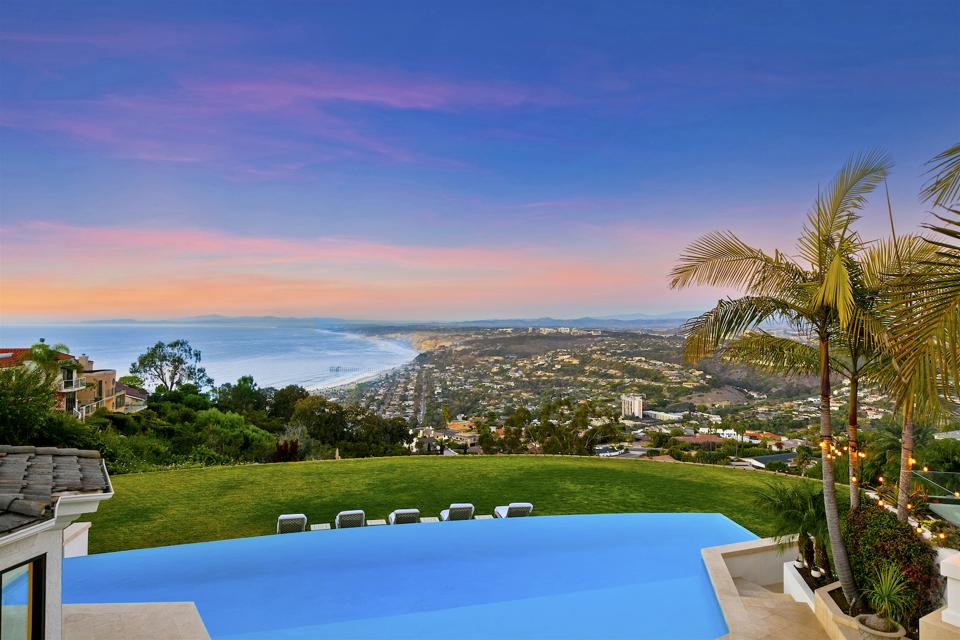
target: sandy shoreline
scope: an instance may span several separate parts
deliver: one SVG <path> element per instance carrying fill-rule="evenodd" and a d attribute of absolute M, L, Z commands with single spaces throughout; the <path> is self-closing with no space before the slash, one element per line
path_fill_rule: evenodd
<path fill-rule="evenodd" d="M 305 387 L 308 392 L 315 394 L 325 391 L 348 388 L 367 382 L 372 381 L 408 365 L 423 351 L 416 346 L 413 336 L 384 338 L 384 337 L 353 334 L 368 340 L 374 340 L 397 344 L 415 353 L 406 361 L 398 364 L 373 371 L 369 370 L 355 372 L 345 376 Z"/>

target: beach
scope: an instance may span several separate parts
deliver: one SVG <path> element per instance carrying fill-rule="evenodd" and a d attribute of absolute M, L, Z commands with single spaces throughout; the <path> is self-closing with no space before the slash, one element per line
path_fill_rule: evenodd
<path fill-rule="evenodd" d="M 202 352 L 201 364 L 218 384 L 236 381 L 240 376 L 251 375 L 260 387 L 281 387 L 295 383 L 312 391 L 354 384 L 374 378 L 413 360 L 420 353 L 402 336 L 375 337 L 317 327 L 274 323 L 203 322 L 191 323 L 110 323 L 0 325 L 0 347 L 26 347 L 44 338 L 48 344 L 65 343 L 73 355 L 87 354 L 98 368 L 116 369 L 119 375 L 125 375 L 137 356 L 157 342 L 184 339 Z"/>

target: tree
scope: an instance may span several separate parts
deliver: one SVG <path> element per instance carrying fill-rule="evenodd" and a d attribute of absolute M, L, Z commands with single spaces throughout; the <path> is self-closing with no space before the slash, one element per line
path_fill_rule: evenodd
<path fill-rule="evenodd" d="M 236 384 L 226 383 L 216 389 L 216 402 L 221 410 L 237 412 L 242 415 L 249 412 L 266 410 L 267 404 L 267 394 L 258 386 L 251 375 L 239 377 Z"/>
<path fill-rule="evenodd" d="M 0 368 L 0 442 L 12 444 L 31 444 L 54 407 L 56 400 L 54 391 L 43 371 L 37 368 L 17 367 Z"/>
<path fill-rule="evenodd" d="M 64 367 L 76 369 L 80 367 L 75 360 L 69 359 L 65 360 L 59 357 L 62 354 L 69 354 L 69 347 L 61 342 L 49 346 L 42 337 L 38 342 L 30 347 L 29 353 L 23 356 L 23 360 L 29 360 L 35 368 L 39 369 L 50 385 L 54 383 Z"/>
<path fill-rule="evenodd" d="M 714 309 L 688 321 L 684 328 L 686 357 L 694 362 L 706 357 L 730 341 L 762 328 L 764 323 L 775 320 L 785 321 L 816 344 L 820 390 L 820 440 L 823 474 L 823 499 L 833 559 L 845 596 L 851 603 L 857 599 L 857 589 L 841 537 L 833 467 L 834 439 L 831 418 L 831 341 L 836 333 L 865 326 L 866 322 L 857 304 L 854 282 L 860 275 L 851 257 L 863 249 L 863 243 L 851 226 L 858 218 L 866 198 L 886 176 L 890 162 L 883 154 L 874 152 L 851 159 L 835 177 L 826 190 L 818 194 L 797 244 L 799 261 L 779 251 L 770 254 L 752 247 L 730 232 L 714 232 L 702 237 L 686 249 L 671 274 L 671 287 L 680 288 L 695 284 L 739 288 L 745 295 L 739 298 L 721 300 Z"/>
<path fill-rule="evenodd" d="M 817 490 L 807 482 L 794 482 L 788 483 L 776 481 L 767 483 L 757 496 L 755 503 L 767 512 L 777 541 L 782 544 L 793 535 L 798 535 L 797 543 L 800 556 L 808 567 L 818 566 L 830 573 L 829 557 L 826 550 L 829 540 L 822 494 L 822 490 Z"/>
<path fill-rule="evenodd" d="M 312 396 L 297 401 L 291 420 L 292 425 L 305 429 L 309 436 L 321 444 L 332 445 L 344 439 L 347 429 L 347 420 L 344 407 L 340 405 L 329 401 L 321 396 Z"/>
<path fill-rule="evenodd" d="M 886 370 L 890 388 L 903 414 L 903 429 L 901 446 L 898 515 L 901 521 L 906 521 L 913 456 L 913 422 L 915 414 L 939 417 L 943 401 L 956 402 L 960 397 L 960 145 L 954 145 L 931 160 L 931 180 L 920 195 L 935 206 L 938 223 L 925 225 L 938 235 L 925 241 L 934 253 L 914 260 L 903 259 L 900 264 L 899 276 L 891 287 L 890 302 L 885 309 L 889 314 L 889 365 Z"/>
<path fill-rule="evenodd" d="M 217 409 L 207 409 L 197 413 L 196 420 L 194 424 L 203 445 L 220 455 L 235 460 L 267 460 L 276 449 L 276 440 L 271 434 L 245 421 L 241 415 L 231 412 L 224 413 Z"/>
<path fill-rule="evenodd" d="M 289 385 L 275 391 L 272 396 L 268 411 L 269 415 L 287 421 L 293 416 L 296 403 L 300 400 L 309 397 L 309 393 L 303 387 L 296 385 Z"/>
<path fill-rule="evenodd" d="M 847 423 L 848 476 L 852 479 L 860 476 L 860 450 L 858 436 L 859 387 L 863 380 L 879 381 L 885 353 L 883 349 L 884 329 L 879 309 L 893 275 L 898 271 L 899 256 L 919 256 L 927 253 L 921 237 L 905 236 L 872 243 L 846 256 L 850 270 L 857 275 L 851 281 L 857 318 L 844 330 L 832 330 L 829 361 L 831 373 L 845 378 L 849 384 Z M 761 330 L 755 330 L 732 341 L 721 353 L 723 361 L 745 364 L 788 375 L 819 375 L 820 357 L 818 347 L 804 340 L 772 335 Z M 854 490 L 850 492 L 850 507 L 855 510 L 859 505 L 860 491 Z"/>
<path fill-rule="evenodd" d="M 134 375 L 126 375 L 118 377 L 118 382 L 127 386 L 144 391 L 145 391 L 145 382 L 141 377 Z"/>
<path fill-rule="evenodd" d="M 186 383 L 192 383 L 201 388 L 212 385 L 214 381 L 207 374 L 204 368 L 200 367 L 201 352 L 193 347 L 185 340 L 179 339 L 168 343 L 159 341 L 130 365 L 130 373 L 167 391 L 172 391 Z"/>

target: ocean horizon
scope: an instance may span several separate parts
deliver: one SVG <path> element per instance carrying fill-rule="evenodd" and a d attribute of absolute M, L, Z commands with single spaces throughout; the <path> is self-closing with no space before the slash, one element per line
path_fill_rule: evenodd
<path fill-rule="evenodd" d="M 184 339 L 201 352 L 201 364 L 217 385 L 235 381 L 243 375 L 252 375 L 260 387 L 280 387 L 295 384 L 314 390 L 354 383 L 375 376 L 412 361 L 419 353 L 407 341 L 374 337 L 316 327 L 263 324 L 211 323 L 112 323 L 19 324 L 0 324 L 0 347 L 25 347 L 44 339 L 48 344 L 65 343 L 73 355 L 87 354 L 97 368 L 116 369 L 118 376 L 126 375 L 136 358 L 157 342 Z"/>

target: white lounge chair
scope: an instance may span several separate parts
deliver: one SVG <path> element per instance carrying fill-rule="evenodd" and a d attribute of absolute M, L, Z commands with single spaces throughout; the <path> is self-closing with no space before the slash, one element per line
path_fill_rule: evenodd
<path fill-rule="evenodd" d="M 533 504 L 526 502 L 520 503 L 511 503 L 506 506 L 497 506 L 494 510 L 494 518 L 508 518 L 529 516 L 533 510 Z"/>
<path fill-rule="evenodd" d="M 447 521 L 470 520 L 474 517 L 475 508 L 473 504 L 467 503 L 452 503 L 447 510 L 446 508 L 440 512 L 440 521 Z"/>
<path fill-rule="evenodd" d="M 419 509 L 397 509 L 390 513 L 388 517 L 388 523 L 391 525 L 415 523 L 419 523 L 420 519 L 420 513 Z"/>
<path fill-rule="evenodd" d="M 277 524 L 277 534 L 301 532 L 305 531 L 307 523 L 307 517 L 303 514 L 283 514 L 278 517 Z"/>
<path fill-rule="evenodd" d="M 362 527 L 366 525 L 366 521 L 365 512 L 362 510 L 349 510 L 339 512 L 335 519 L 335 528 L 339 529 L 346 528 Z"/>

